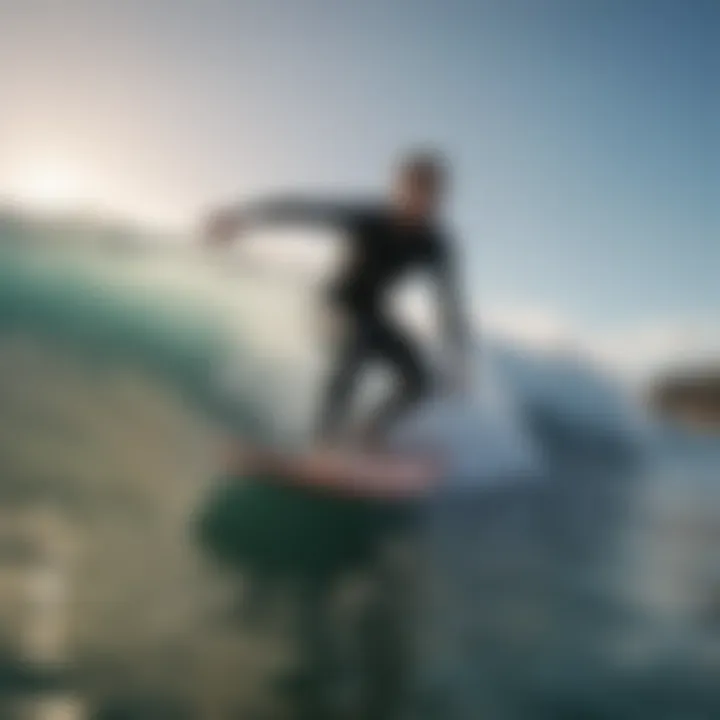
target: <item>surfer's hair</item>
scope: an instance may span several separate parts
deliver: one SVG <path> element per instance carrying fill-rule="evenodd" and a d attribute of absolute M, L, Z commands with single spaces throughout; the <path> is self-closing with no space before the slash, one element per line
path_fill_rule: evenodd
<path fill-rule="evenodd" d="M 398 176 L 402 179 L 411 180 L 431 189 L 438 191 L 443 190 L 448 183 L 450 174 L 447 159 L 440 151 L 432 149 L 422 148 L 424 149 L 415 149 L 405 152 L 400 158 L 397 166 Z"/>

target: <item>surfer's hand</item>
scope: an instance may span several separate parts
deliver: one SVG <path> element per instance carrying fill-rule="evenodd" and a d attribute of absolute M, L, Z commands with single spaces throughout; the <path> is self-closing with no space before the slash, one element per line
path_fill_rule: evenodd
<path fill-rule="evenodd" d="M 222 209 L 212 212 L 205 218 L 202 230 L 203 239 L 206 244 L 212 246 L 217 246 L 229 243 L 241 230 L 242 222 L 237 212 L 231 209 Z"/>

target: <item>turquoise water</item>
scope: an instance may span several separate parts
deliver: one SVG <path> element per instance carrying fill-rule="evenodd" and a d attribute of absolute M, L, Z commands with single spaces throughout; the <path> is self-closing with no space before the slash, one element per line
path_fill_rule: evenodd
<path fill-rule="evenodd" d="M 19 237 L 4 231 L 0 220 L 0 338 L 33 340 L 47 352 L 70 353 L 80 362 L 124 366 L 158 377 L 208 418 L 237 430 L 249 432 L 270 409 L 259 407 L 260 402 L 240 393 L 230 394 L 221 384 L 221 371 L 231 363 L 238 377 L 252 364 L 253 352 L 236 332 L 232 338 L 197 292 L 194 303 L 192 296 L 177 278 L 192 271 L 192 263 L 171 255 L 161 263 L 160 272 L 175 269 L 175 282 L 158 282 L 159 289 L 153 287 L 147 271 L 154 263 L 141 252 L 116 255 L 98 231 L 97 245 L 92 244 L 92 235 L 83 243 L 56 241 L 51 229 L 39 237 Z"/>

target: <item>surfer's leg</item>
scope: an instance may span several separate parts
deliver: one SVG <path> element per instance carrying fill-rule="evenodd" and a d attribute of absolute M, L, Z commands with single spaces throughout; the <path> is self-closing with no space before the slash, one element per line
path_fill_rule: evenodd
<path fill-rule="evenodd" d="M 389 363 L 397 373 L 398 377 L 396 386 L 391 395 L 375 412 L 370 419 L 365 434 L 368 439 L 383 438 L 391 426 L 425 396 L 429 388 L 429 380 L 421 358 L 421 354 L 411 339 L 388 322 L 380 322 L 377 327 L 374 337 L 373 349 L 376 356 L 382 361 Z"/>
<path fill-rule="evenodd" d="M 350 404 L 357 382 L 358 377 L 369 351 L 367 334 L 363 330 L 359 323 L 353 323 L 353 327 L 347 328 L 346 335 L 340 342 L 323 395 L 317 434 L 321 442 L 339 436 L 341 423 L 346 421 Z"/>

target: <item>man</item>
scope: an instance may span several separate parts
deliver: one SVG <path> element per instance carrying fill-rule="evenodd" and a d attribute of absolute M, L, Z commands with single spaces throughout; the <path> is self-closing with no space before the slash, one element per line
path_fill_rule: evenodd
<path fill-rule="evenodd" d="M 391 319 L 388 307 L 389 295 L 397 281 L 411 271 L 420 269 L 432 272 L 439 282 L 440 300 L 448 342 L 454 353 L 454 380 L 459 387 L 465 382 L 466 331 L 461 316 L 453 249 L 438 219 L 448 180 L 444 163 L 435 153 L 414 151 L 403 158 L 397 167 L 390 199 L 372 204 L 335 204 L 296 199 L 277 199 L 224 209 L 211 216 L 207 229 L 208 239 L 214 242 L 226 241 L 261 224 L 276 223 L 317 223 L 337 228 L 347 236 L 351 250 L 349 263 L 329 288 L 328 301 L 335 315 L 342 319 L 343 333 L 322 403 L 318 432 L 321 440 L 332 440 L 345 420 L 359 374 L 369 361 L 379 360 L 397 371 L 398 380 L 394 393 L 378 410 L 363 434 L 366 439 L 382 438 L 392 424 L 430 392 L 431 382 L 420 352 L 406 332 Z"/>

